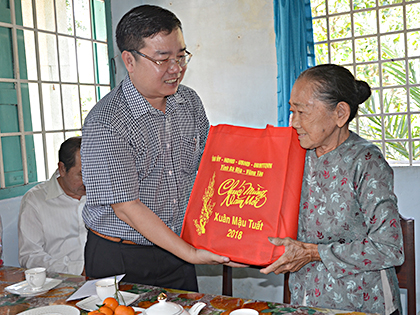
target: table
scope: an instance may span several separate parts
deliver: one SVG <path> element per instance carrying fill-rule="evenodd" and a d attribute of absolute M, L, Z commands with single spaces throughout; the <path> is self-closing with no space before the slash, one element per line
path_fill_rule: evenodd
<path fill-rule="evenodd" d="M 242 305 L 246 307 L 254 308 L 265 311 L 261 314 L 271 314 L 275 315 L 284 314 L 317 315 L 335 315 L 349 313 L 344 311 L 297 306 L 236 298 L 220 295 L 216 295 L 197 293 L 168 289 L 146 285 L 126 283 L 121 282 L 120 285 L 120 291 L 129 291 L 141 295 L 135 302 L 130 305 L 134 306 L 147 307 L 156 301 L 157 297 L 161 292 L 165 292 L 168 297 L 168 301 L 174 302 L 183 306 L 187 309 L 198 301 L 208 304 L 200 313 L 200 315 L 228 315 L 236 307 Z M 6 314 L 13 315 L 31 308 L 50 305 L 69 305 L 74 306 L 79 300 L 66 302 L 66 299 L 85 283 L 86 279 L 84 276 L 79 276 L 55 273 L 50 272 L 46 275 L 51 278 L 63 280 L 59 285 L 46 293 L 33 297 L 24 297 L 12 294 L 4 290 L 5 287 L 19 282 L 25 280 L 24 273 L 25 269 L 16 267 L 2 266 L 0 269 L 0 315 Z M 81 314 L 86 314 L 87 312 L 81 310 Z M 270 308 L 274 312 L 269 312 Z"/>

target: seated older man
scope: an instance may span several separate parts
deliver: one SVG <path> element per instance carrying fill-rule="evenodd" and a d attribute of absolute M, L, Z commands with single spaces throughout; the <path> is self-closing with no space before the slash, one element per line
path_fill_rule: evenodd
<path fill-rule="evenodd" d="M 86 191 L 82 181 L 80 149 L 81 137 L 74 137 L 66 140 L 60 147 L 58 169 L 48 181 L 41 183 L 29 190 L 22 198 L 18 224 L 19 244 L 19 262 L 21 266 L 26 268 L 39 267 L 45 267 L 49 271 L 73 274 L 82 274 L 84 270 L 84 249 L 87 232 L 81 215 L 85 202 Z"/>

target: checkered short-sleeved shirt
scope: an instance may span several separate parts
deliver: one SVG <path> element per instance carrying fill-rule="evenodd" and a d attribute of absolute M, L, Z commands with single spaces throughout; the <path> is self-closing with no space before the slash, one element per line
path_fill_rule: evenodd
<path fill-rule="evenodd" d="M 121 83 L 93 107 L 86 119 L 83 127 L 81 152 L 83 181 L 86 187 L 87 201 L 82 215 L 87 227 L 106 235 L 120 238 L 144 245 L 153 245 L 150 241 L 117 217 L 110 205 L 138 199 L 156 213 L 164 223 L 176 233 L 180 234 L 186 207 L 207 136 L 209 124 L 204 108 L 198 95 L 190 88 L 180 85 L 176 94 L 167 97 L 166 109 L 165 113 L 152 107 L 134 87 L 128 75 Z"/>

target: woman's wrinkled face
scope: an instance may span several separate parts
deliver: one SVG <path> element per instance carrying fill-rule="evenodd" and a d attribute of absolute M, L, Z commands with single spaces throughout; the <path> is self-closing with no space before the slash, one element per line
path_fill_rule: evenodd
<path fill-rule="evenodd" d="M 296 129 L 301 146 L 306 149 L 316 149 L 318 157 L 326 153 L 335 149 L 339 144 L 339 129 L 337 125 L 337 118 L 336 111 L 332 111 L 328 109 L 326 104 L 315 97 L 314 89 L 315 85 L 305 78 L 302 78 L 296 81 L 292 89 L 290 100 L 290 109 L 292 113 L 291 122 L 291 126 Z"/>

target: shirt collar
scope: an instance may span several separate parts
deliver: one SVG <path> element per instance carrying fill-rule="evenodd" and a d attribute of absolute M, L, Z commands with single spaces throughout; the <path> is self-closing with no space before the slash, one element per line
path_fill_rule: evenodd
<path fill-rule="evenodd" d="M 48 200 L 56 198 L 62 195 L 63 195 L 69 198 L 78 202 L 81 202 L 85 200 L 86 196 L 82 196 L 80 200 L 71 197 L 66 194 L 60 185 L 57 179 L 60 176 L 58 168 L 51 177 L 49 181 L 47 183 L 47 191 L 46 200 Z"/>
<path fill-rule="evenodd" d="M 156 113 L 157 111 L 138 91 L 134 86 L 128 74 L 126 76 L 122 84 L 122 90 L 128 102 L 128 106 L 132 112 L 135 119 L 136 119 L 147 113 L 147 112 Z M 167 97 L 166 109 L 166 113 L 169 114 L 176 109 L 177 105 L 186 101 L 183 95 L 177 91 L 176 93 Z"/>
<path fill-rule="evenodd" d="M 49 181 L 47 183 L 47 193 L 46 200 L 53 199 L 58 197 L 63 194 L 65 194 L 63 190 L 58 182 L 57 178 L 60 176 L 59 173 L 58 168 L 51 177 Z"/>

